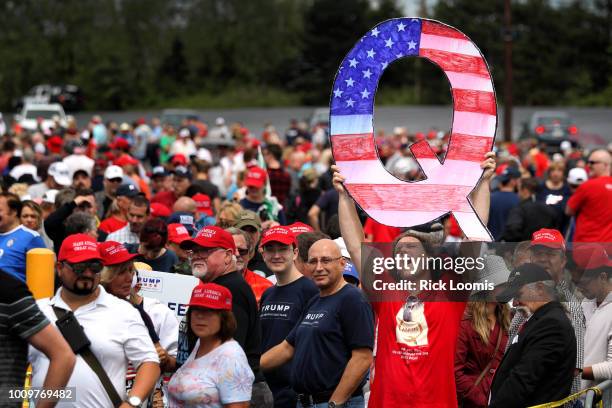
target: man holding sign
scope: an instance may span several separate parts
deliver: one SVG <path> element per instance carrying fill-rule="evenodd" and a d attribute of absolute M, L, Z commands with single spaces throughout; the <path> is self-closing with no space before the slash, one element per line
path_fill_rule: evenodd
<path fill-rule="evenodd" d="M 378 320 L 377 344 L 372 387 L 368 406 L 373 408 L 384 407 L 446 407 L 457 406 L 454 378 L 454 351 L 460 323 L 465 307 L 465 302 L 427 301 L 431 291 L 417 291 L 406 292 L 407 301 L 373 301 L 372 306 Z M 341 231 L 352 260 L 357 268 L 365 288 L 370 287 L 373 275 L 371 271 L 363 271 L 361 245 L 364 240 L 363 230 L 353 201 L 343 186 L 344 178 L 334 165 L 334 187 L 339 193 L 339 215 Z M 489 210 L 489 183 L 494 173 L 495 166 L 494 153 L 488 153 L 480 166 L 484 171 L 483 178 L 471 196 L 471 200 L 481 221 L 486 224 Z M 424 252 L 424 245 L 441 243 L 442 231 L 421 232 L 409 229 L 395 240 L 394 248 L 413 247 L 416 254 Z M 420 280 L 431 280 L 431 271 L 421 267 L 415 274 Z M 398 281 L 406 276 L 395 276 Z"/>

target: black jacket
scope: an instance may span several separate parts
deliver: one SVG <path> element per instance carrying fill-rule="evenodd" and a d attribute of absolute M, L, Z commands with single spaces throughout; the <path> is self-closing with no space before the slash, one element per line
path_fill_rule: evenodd
<path fill-rule="evenodd" d="M 525 324 L 518 335 L 518 341 L 510 346 L 503 358 L 497 370 L 491 386 L 491 399 L 489 407 L 508 408 L 522 408 L 559 400 L 567 397 L 570 393 L 574 372 L 576 357 L 576 341 L 573 328 L 562 305 L 555 301 L 547 304 L 538 309 Z"/>
<path fill-rule="evenodd" d="M 501 241 L 512 242 L 519 242 L 531 239 L 533 232 L 543 228 L 560 229 L 558 215 L 553 207 L 540 202 L 533 201 L 532 199 L 527 199 L 522 201 L 519 205 L 511 209 L 508 215 L 503 235 L 501 237 Z"/>

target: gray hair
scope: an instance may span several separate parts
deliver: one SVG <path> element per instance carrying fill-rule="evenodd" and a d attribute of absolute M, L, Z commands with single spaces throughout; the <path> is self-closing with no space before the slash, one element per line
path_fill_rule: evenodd
<path fill-rule="evenodd" d="M 557 291 L 556 288 L 556 282 L 552 280 L 546 280 L 548 281 L 543 281 L 533 282 L 525 285 L 525 286 L 530 288 L 531 289 L 535 289 L 537 285 L 541 283 L 544 289 L 544 291 L 552 300 L 557 301 L 559 300 L 559 296 Z"/>
<path fill-rule="evenodd" d="M 88 213 L 83 212 L 79 211 L 72 214 L 67 218 L 65 222 L 66 234 L 69 235 L 80 233 L 86 233 L 90 231 L 96 231 L 97 229 L 96 220 L 94 216 Z"/>
<path fill-rule="evenodd" d="M 247 232 L 235 227 L 229 227 L 224 230 L 228 232 L 233 236 L 238 235 L 242 235 L 245 239 L 249 252 L 253 251 L 253 242 L 250 235 Z"/>

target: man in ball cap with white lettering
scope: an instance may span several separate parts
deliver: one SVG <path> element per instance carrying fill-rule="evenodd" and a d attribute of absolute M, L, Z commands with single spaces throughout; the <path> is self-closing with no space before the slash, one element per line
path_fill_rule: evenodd
<path fill-rule="evenodd" d="M 300 320 L 310 299 L 319 293 L 318 289 L 312 281 L 299 272 L 294 263 L 298 256 L 297 244 L 295 235 L 300 229 L 293 231 L 290 226 L 276 226 L 266 230 L 263 234 L 260 246 L 260 251 L 267 266 L 274 274 L 277 283 L 265 291 L 261 298 L 260 316 L 262 328 L 262 351 L 264 352 L 281 343 Z M 275 408 L 292 408 L 296 406 L 297 394 L 291 389 L 290 376 L 292 363 L 288 363 L 266 373 L 266 378 L 273 392 Z"/>
<path fill-rule="evenodd" d="M 73 387 L 78 392 L 77 397 L 72 404 L 65 405 L 85 408 L 116 407 L 126 408 L 139 407 L 152 390 L 160 374 L 159 359 L 139 313 L 127 302 L 107 293 L 100 284 L 100 273 L 103 269 L 102 258 L 95 240 L 86 234 L 69 235 L 63 242 L 58 255 L 57 272 L 62 284 L 54 297 L 40 300 L 37 304 L 49 320 L 68 322 L 72 313 L 77 323 L 70 327 L 71 334 L 80 325 L 91 345 L 77 350 L 77 364 L 66 387 Z M 31 347 L 29 351 L 29 356 L 32 367 L 32 387 L 40 387 L 48 369 L 49 361 L 44 354 Z M 126 396 L 125 383 L 128 361 L 138 370 L 130 394 Z M 102 369 L 97 372 L 91 368 L 92 354 L 97 359 Z M 106 375 L 111 382 L 100 380 Z M 58 327 L 69 327 L 57 321 Z"/>
<path fill-rule="evenodd" d="M 575 336 L 564 308 L 559 300 L 554 279 L 543 267 L 533 263 L 527 263 L 516 269 L 506 288 L 500 295 L 501 300 L 514 298 L 516 305 L 526 310 L 530 317 L 520 328 L 519 333 L 509 340 L 510 345 L 497 370 L 491 386 L 489 407 L 520 408 L 560 400 L 569 395 L 574 376 L 574 363 L 577 353 Z"/>
<path fill-rule="evenodd" d="M 244 350 L 255 377 L 251 403 L 251 407 L 272 407 L 272 394 L 265 381 L 259 368 L 261 333 L 256 299 L 251 289 L 236 268 L 236 247 L 232 235 L 218 226 L 208 226 L 199 231 L 195 238 L 181 242 L 180 247 L 191 252 L 191 264 L 192 274 L 203 282 L 212 282 L 228 288 L 232 294 L 233 301 L 232 310 L 237 320 L 237 330 L 234 337 Z M 186 334 L 186 328 L 184 320 L 180 325 L 179 343 L 177 359 L 177 365 L 182 364 L 190 354 L 195 344 L 189 344 Z"/>

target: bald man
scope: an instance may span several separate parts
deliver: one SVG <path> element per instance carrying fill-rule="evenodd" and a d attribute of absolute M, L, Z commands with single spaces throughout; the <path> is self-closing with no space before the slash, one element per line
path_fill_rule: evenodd
<path fill-rule="evenodd" d="M 599 149 L 591 153 L 588 160 L 589 173 L 590 179 L 579 186 L 575 192 L 568 201 L 566 211 L 568 215 L 576 216 L 575 232 L 573 242 L 612 242 L 612 208 L 610 204 L 612 196 L 611 155 L 607 150 Z"/>
<path fill-rule="evenodd" d="M 308 303 L 302 319 L 293 329 L 285 340 L 265 353 L 261 360 L 261 366 L 264 371 L 276 368 L 290 361 L 292 362 L 290 381 L 293 389 L 298 395 L 298 401 L 304 406 L 311 404 L 326 404 L 330 407 L 341 407 L 346 404 L 352 407 L 364 407 L 364 401 L 362 389 L 365 383 L 365 377 L 372 360 L 374 337 L 373 313 L 367 300 L 360 290 L 344 281 L 343 276 L 345 261 L 336 243 L 328 239 L 323 239 L 314 243 L 309 250 L 308 263 L 313 270 L 312 278 L 319 291 Z"/>
<path fill-rule="evenodd" d="M 174 204 L 172 208 L 174 212 L 188 212 L 194 214 L 196 213 L 196 202 L 192 198 L 185 196 L 178 198 Z"/>

